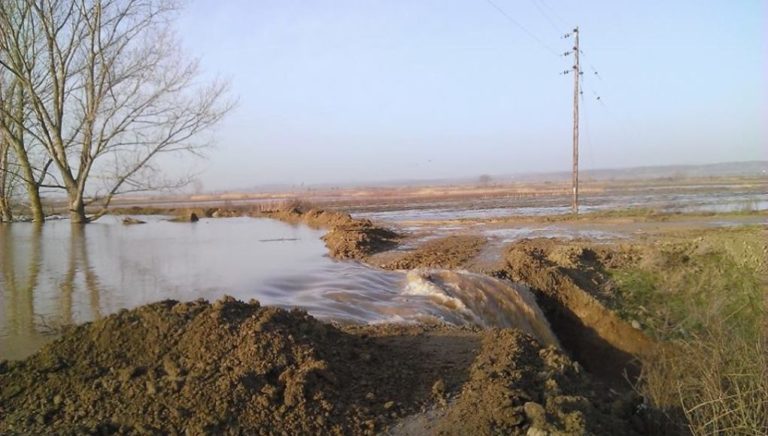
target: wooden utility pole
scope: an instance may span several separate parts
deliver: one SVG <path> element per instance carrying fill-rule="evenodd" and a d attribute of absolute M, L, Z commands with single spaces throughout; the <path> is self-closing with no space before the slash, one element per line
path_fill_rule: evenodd
<path fill-rule="evenodd" d="M 573 48 L 574 60 L 573 72 L 574 78 L 573 113 L 573 163 L 572 186 L 572 210 L 574 215 L 578 215 L 579 201 L 578 197 L 579 183 L 578 167 L 579 159 L 579 98 L 580 96 L 579 85 L 581 73 L 579 59 L 579 30 L 577 26 L 573 31 L 575 39 L 575 44 Z"/>

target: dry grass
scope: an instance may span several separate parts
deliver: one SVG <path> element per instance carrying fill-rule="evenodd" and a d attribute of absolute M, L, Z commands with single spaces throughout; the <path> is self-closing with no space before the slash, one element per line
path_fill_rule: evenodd
<path fill-rule="evenodd" d="M 721 434 L 768 435 L 768 351 L 766 331 L 766 260 L 765 229 L 754 228 L 745 230 L 712 232 L 694 239 L 655 247 L 638 263 L 614 272 L 625 307 L 642 307 L 648 318 L 642 323 L 647 332 L 667 343 L 656 356 L 646 362 L 637 387 L 653 406 L 664 411 L 671 418 L 694 435 L 717 435 Z"/>
<path fill-rule="evenodd" d="M 716 327 L 703 336 L 674 341 L 654 358 L 646 362 L 639 383 L 639 390 L 656 407 L 664 411 L 675 421 L 684 420 L 684 424 L 691 433 L 697 435 L 718 435 L 722 434 L 763 435 L 768 434 L 768 366 L 765 337 L 754 340 L 734 336 L 729 332 Z"/>

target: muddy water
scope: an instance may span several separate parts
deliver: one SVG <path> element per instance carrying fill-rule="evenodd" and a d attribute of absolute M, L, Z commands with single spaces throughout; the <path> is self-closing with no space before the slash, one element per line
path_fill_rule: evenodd
<path fill-rule="evenodd" d="M 189 300 L 200 298 L 214 300 L 228 294 L 243 300 L 254 298 L 265 304 L 303 308 L 319 318 L 360 323 L 438 319 L 457 324 L 500 325 L 524 321 L 532 333 L 549 330 L 538 308 L 521 303 L 514 298 L 519 290 L 504 283 L 489 283 L 460 275 L 424 287 L 422 278 L 401 272 L 383 271 L 352 262 L 336 262 L 328 257 L 319 231 L 266 219 L 238 218 L 201 220 L 197 223 L 171 223 L 158 218 L 144 217 L 148 224 L 125 226 L 113 216 L 84 227 L 72 226 L 67 220 L 49 222 L 42 226 L 20 223 L 0 228 L 0 359 L 17 359 L 25 357 L 56 336 L 62 326 L 92 320 L 117 311 L 164 299 Z M 504 287 L 509 303 L 494 301 L 494 306 L 486 310 L 478 305 L 478 293 L 495 287 Z M 526 312 L 521 315 L 499 315 L 499 311 L 519 310 Z M 466 300 L 465 307 L 445 303 L 449 297 L 454 301 Z"/>

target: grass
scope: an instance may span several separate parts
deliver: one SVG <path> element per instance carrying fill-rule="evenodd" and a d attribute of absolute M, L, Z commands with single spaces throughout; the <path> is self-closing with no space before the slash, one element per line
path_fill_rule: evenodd
<path fill-rule="evenodd" d="M 691 240 L 675 241 L 657 245 L 644 252 L 640 261 L 621 267 L 611 272 L 617 287 L 617 296 L 620 315 L 638 321 L 647 332 L 665 343 L 656 356 L 645 363 L 638 389 L 656 407 L 666 411 L 670 417 L 683 420 L 690 433 L 701 435 L 728 434 L 760 435 L 768 433 L 768 351 L 766 332 L 766 260 L 765 231 L 758 227 L 742 230 L 711 231 Z"/>

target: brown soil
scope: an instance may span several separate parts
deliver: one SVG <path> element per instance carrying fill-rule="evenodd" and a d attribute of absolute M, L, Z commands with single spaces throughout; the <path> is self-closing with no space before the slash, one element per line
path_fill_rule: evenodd
<path fill-rule="evenodd" d="M 430 240 L 419 246 L 415 250 L 403 253 L 395 259 L 382 264 L 381 267 L 387 269 L 441 268 L 446 269 L 455 269 L 460 268 L 477 255 L 486 243 L 487 239 L 483 237 L 474 235 L 456 235 Z"/>
<path fill-rule="evenodd" d="M 545 239 L 521 240 L 509 245 L 504 256 L 504 266 L 495 274 L 512 280 L 528 283 L 536 294 L 539 304 L 564 347 L 591 372 L 621 383 L 628 374 L 633 379 L 638 375 L 640 367 L 638 359 L 652 355 L 655 349 L 655 343 L 641 331 L 623 320 L 603 303 L 608 297 L 604 295 L 607 279 L 604 273 L 605 267 L 631 261 L 636 254 L 630 247 L 619 248 L 597 247 L 584 243 Z"/>
<path fill-rule="evenodd" d="M 302 311 L 289 311 L 226 299 L 212 304 L 202 301 L 187 303 L 166 301 L 119 313 L 75 328 L 25 361 L 0 363 L 0 434 L 150 433 L 155 434 L 373 434 L 398 423 L 403 417 L 439 408 L 442 414 L 428 425 L 432 433 L 459 434 L 522 434 L 536 430 L 601 434 L 630 434 L 643 431 L 642 416 L 637 414 L 637 398 L 618 398 L 596 384 L 572 362 L 554 348 L 543 348 L 532 338 L 514 330 L 481 331 L 440 326 L 406 326 L 398 325 L 337 327 L 319 322 Z"/>
<path fill-rule="evenodd" d="M 400 236 L 392 230 L 375 225 L 370 220 L 362 219 L 353 219 L 349 214 L 338 212 L 318 210 L 310 210 L 305 212 L 297 208 L 293 209 L 261 212 L 255 215 L 267 217 L 291 223 L 302 223 L 311 227 L 328 229 L 328 233 L 322 237 L 332 257 L 338 259 L 354 259 L 361 260 L 373 254 L 391 249 L 397 246 Z"/>
<path fill-rule="evenodd" d="M 631 419 L 638 400 L 631 395 L 621 398 L 599 397 L 590 392 L 594 387 L 583 374 L 579 366 L 553 348 L 542 348 L 531 338 L 513 330 L 495 330 L 484 334 L 482 352 L 478 355 L 470 369 L 469 381 L 464 385 L 458 397 L 435 427 L 439 433 L 456 435 L 525 434 L 632 434 L 644 430 L 641 418 L 637 415 L 633 426 L 626 421 Z M 524 421 L 528 426 L 520 426 Z"/>

